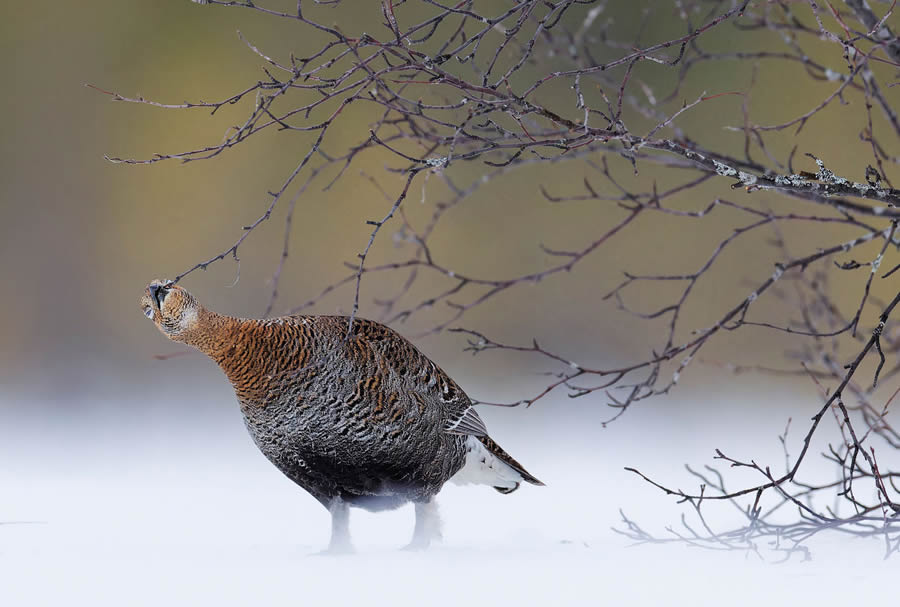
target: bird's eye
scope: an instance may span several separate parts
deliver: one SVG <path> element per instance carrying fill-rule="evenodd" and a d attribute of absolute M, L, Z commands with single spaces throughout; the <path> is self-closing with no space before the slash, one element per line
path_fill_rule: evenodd
<path fill-rule="evenodd" d="M 144 308 L 144 310 L 145 316 L 150 319 L 154 318 L 153 317 L 153 309 L 149 306 L 148 306 Z"/>

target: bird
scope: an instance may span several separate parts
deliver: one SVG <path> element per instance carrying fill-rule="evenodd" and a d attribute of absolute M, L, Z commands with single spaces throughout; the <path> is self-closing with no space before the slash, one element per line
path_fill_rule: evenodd
<path fill-rule="evenodd" d="M 331 514 L 331 535 L 326 554 L 354 552 L 349 529 L 350 506 L 374 512 L 392 510 L 410 502 L 414 505 L 415 523 L 412 539 L 406 548 L 420 551 L 441 538 L 441 521 L 435 498 L 445 483 L 488 485 L 504 495 L 517 490 L 522 482 L 544 486 L 490 437 L 471 400 L 451 377 L 398 332 L 379 322 L 345 316 L 295 315 L 261 319 L 246 319 L 219 314 L 202 306 L 193 295 L 170 280 L 155 279 L 146 288 L 139 302 L 145 314 L 168 339 L 195 347 L 218 364 L 233 387 L 249 433 L 262 454 L 286 476 L 320 502 Z"/>

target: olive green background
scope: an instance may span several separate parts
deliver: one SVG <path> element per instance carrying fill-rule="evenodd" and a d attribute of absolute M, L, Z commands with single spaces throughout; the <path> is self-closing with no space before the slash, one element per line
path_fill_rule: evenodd
<path fill-rule="evenodd" d="M 169 110 L 117 102 L 84 84 L 164 102 L 222 99 L 263 77 L 260 61 L 237 36 L 237 30 L 271 56 L 305 55 L 325 39 L 300 27 L 243 9 L 205 6 L 179 1 L 108 0 L 86 3 L 4 2 L 0 30 L 0 116 L 0 312 L 0 394 L 6 407 L 37 400 L 79 408 L 149 388 L 161 403 L 175 399 L 170 392 L 215 386 L 217 396 L 228 394 L 214 366 L 195 354 L 159 362 L 152 356 L 180 351 L 143 319 L 137 301 L 149 279 L 173 275 L 227 248 L 268 205 L 267 190 L 275 190 L 309 147 L 312 136 L 268 131 L 209 161 L 131 166 L 108 163 L 103 156 L 141 157 L 214 144 L 247 114 L 252 98 L 210 117 L 206 110 Z M 628 271 L 639 273 L 686 272 L 695 269 L 727 231 L 747 220 L 726 210 L 701 221 L 648 217 L 568 273 L 510 290 L 455 323 L 518 343 L 540 342 L 586 365 L 601 366 L 636 360 L 660 342 L 665 322 L 637 322 L 600 298 Z M 540 252 L 539 243 L 558 249 L 580 249 L 622 217 L 611 203 L 588 202 L 553 205 L 538 194 L 540 184 L 555 194 L 580 194 L 585 176 L 598 188 L 610 188 L 584 160 L 528 167 L 491 182 L 447 216 L 433 238 L 432 251 L 457 272 L 499 278 L 548 267 L 557 261 Z M 383 169 L 403 164 L 384 153 L 368 153 L 327 193 L 313 186 L 298 203 L 277 312 L 305 301 L 342 276 L 370 233 L 364 221 L 381 217 L 391 205 L 361 172 L 374 176 L 389 193 L 397 192 L 401 180 Z M 668 111 L 703 94 L 750 90 L 751 119 L 760 123 L 781 122 L 809 110 L 834 89 L 834 83 L 811 80 L 797 64 L 759 61 L 752 90 L 754 64 L 729 61 L 704 64 L 691 73 Z M 183 284 L 215 310 L 246 316 L 262 314 L 282 245 L 284 205 L 241 248 L 240 280 L 234 285 L 236 265 L 227 259 L 186 278 Z M 801 152 L 814 152 L 838 173 L 861 181 L 871 151 L 858 137 L 866 122 L 860 95 L 850 94 L 850 106 L 833 103 L 795 136 L 793 130 L 770 136 L 770 149 L 783 161 L 797 144 L 796 169 L 814 169 Z M 547 369 L 528 357 L 465 354 L 463 336 L 444 333 L 415 341 L 480 397 L 516 399 L 545 379 L 533 372 Z M 684 327 L 707 326 L 771 273 L 777 253 L 765 244 L 772 232 L 760 232 L 723 254 L 717 271 L 699 284 Z M 599 20 L 613 19 L 610 34 L 631 46 L 638 32 L 643 45 L 680 36 L 685 25 L 661 2 L 613 2 Z M 725 96 L 700 104 L 677 121 L 700 144 L 738 154 L 744 137 L 722 127 L 742 124 L 741 96 Z M 779 365 L 787 339 L 771 332 L 744 331 L 724 336 L 704 357 Z M 311 7 L 310 16 L 352 32 L 383 33 L 378 2 L 346 2 L 340 8 Z M 715 179 L 677 199 L 683 208 L 701 208 L 716 197 L 815 211 L 774 195 L 731 190 L 729 179 Z M 686 391 L 749 389 L 772 378 L 728 375 L 715 365 L 700 364 L 687 377 Z M 766 32 L 737 33 L 728 23 L 700 38 L 706 50 L 780 48 L 779 38 Z M 324 147 L 335 154 L 365 137 L 374 110 L 362 106 L 348 109 Z M 619 183 L 636 191 L 678 183 L 689 177 L 644 164 L 636 177 L 625 163 L 610 159 Z M 424 186 L 418 180 L 404 206 L 412 223 L 421 227 L 448 191 L 433 174 Z M 790 232 L 792 253 L 799 255 L 855 234 L 815 225 Z M 636 67 L 631 91 L 639 96 L 642 82 L 664 97 L 677 77 L 673 69 L 645 61 Z M 391 292 L 406 275 L 369 276 L 363 283 L 362 314 L 377 318 L 373 297 Z M 396 223 L 386 226 L 374 247 L 370 263 L 406 257 L 412 249 L 396 248 Z M 809 55 L 839 71 L 846 70 L 838 45 L 806 39 Z M 865 272 L 844 275 L 834 297 L 852 312 Z M 573 113 L 573 93 L 563 85 L 541 93 L 543 103 Z M 395 328 L 412 336 L 450 313 L 440 307 Z M 353 292 L 345 288 L 324 299 L 312 312 L 349 311 Z M 661 303 L 665 289 L 632 290 L 631 303 L 645 312 Z M 461 182 L 478 178 L 485 165 L 474 163 L 449 168 Z M 789 315 L 776 300 L 763 298 L 758 311 L 776 321 Z M 413 296 L 437 292 L 448 284 L 427 276 Z M 398 6 L 400 23 L 411 23 L 422 8 Z M 633 130 L 645 133 L 650 123 L 632 116 Z M 884 138 L 890 153 L 897 154 L 896 139 Z M 876 132 L 888 133 L 876 109 Z M 853 255 L 862 260 L 876 251 L 868 247 Z M 900 86 L 886 92 L 896 102 Z M 643 10 L 652 14 L 642 27 Z"/>

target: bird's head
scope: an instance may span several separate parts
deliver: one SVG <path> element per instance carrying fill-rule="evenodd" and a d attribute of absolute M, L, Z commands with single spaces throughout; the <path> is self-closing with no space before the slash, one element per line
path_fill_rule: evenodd
<path fill-rule="evenodd" d="M 163 280 L 155 279 L 148 285 L 141 299 L 141 306 L 145 315 L 169 338 L 176 341 L 186 341 L 188 333 L 197 326 L 201 309 L 201 305 L 188 291 L 176 285 L 170 280 Z"/>

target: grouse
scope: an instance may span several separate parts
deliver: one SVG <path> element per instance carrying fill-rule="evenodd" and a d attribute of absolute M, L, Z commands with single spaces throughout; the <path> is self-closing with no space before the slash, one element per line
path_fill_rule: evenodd
<path fill-rule="evenodd" d="M 219 364 L 235 390 L 246 425 L 256 445 L 271 463 L 330 510 L 332 525 L 328 552 L 352 552 L 349 530 L 349 506 L 375 511 L 390 510 L 412 501 L 415 511 L 415 528 L 409 548 L 424 549 L 441 534 L 435 496 L 446 482 L 485 484 L 504 494 L 517 490 L 521 482 L 544 485 L 488 437 L 487 430 L 469 398 L 451 378 L 406 339 L 383 324 L 369 320 L 339 316 L 289 316 L 266 319 L 243 319 L 218 314 L 205 308 L 186 290 L 164 279 L 151 281 L 140 300 L 143 311 L 168 338 L 197 348 Z"/>

